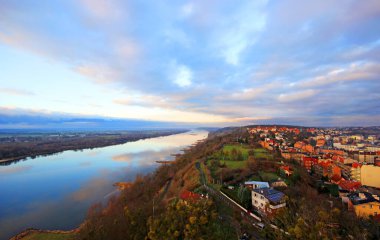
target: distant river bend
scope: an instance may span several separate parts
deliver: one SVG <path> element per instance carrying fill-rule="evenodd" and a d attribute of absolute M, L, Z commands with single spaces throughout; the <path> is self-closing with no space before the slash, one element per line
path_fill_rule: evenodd
<path fill-rule="evenodd" d="M 89 207 L 96 202 L 106 201 L 108 197 L 114 193 L 113 183 L 120 181 L 133 181 L 137 174 L 144 174 L 154 171 L 158 165 L 155 161 L 173 160 L 172 154 L 180 153 L 180 150 L 195 143 L 199 140 L 206 138 L 209 132 L 204 131 L 190 131 L 190 132 L 129 142 L 124 144 L 79 151 L 66 151 L 58 154 L 30 159 L 5 166 L 0 166 L 0 240 L 7 239 L 25 229 L 30 227 L 42 229 L 57 229 L 68 230 L 77 227 L 84 219 Z"/>

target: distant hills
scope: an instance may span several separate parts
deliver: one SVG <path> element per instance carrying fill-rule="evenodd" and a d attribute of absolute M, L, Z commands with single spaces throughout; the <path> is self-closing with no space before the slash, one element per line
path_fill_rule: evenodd
<path fill-rule="evenodd" d="M 28 114 L 16 115 L 0 114 L 0 129 L 5 130 L 11 130 L 15 131 L 20 130 L 53 130 L 69 131 L 72 130 L 90 131 L 105 130 L 129 130 L 156 129 L 169 128 L 174 129 L 178 128 L 191 127 L 188 123 L 186 127 L 182 124 L 170 122 L 150 121 L 134 119 L 120 119 L 112 118 L 90 117 L 82 117 L 58 115 L 26 115 Z"/>

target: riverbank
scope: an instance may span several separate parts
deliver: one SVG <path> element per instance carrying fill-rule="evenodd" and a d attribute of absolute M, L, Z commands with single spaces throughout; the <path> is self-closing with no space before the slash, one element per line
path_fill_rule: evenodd
<path fill-rule="evenodd" d="M 31 229 L 27 229 L 13 237 L 9 240 L 70 240 L 75 239 L 75 237 L 79 230 L 79 228 L 77 229 L 67 231 L 57 230 L 49 230 Z"/>
<path fill-rule="evenodd" d="M 144 139 L 167 136 L 187 132 L 188 130 L 164 130 L 124 132 L 118 133 L 99 133 L 81 134 L 81 133 L 65 135 L 44 135 L 38 138 L 25 137 L 21 137 L 16 136 L 8 142 L 0 142 L 0 165 L 6 165 L 29 158 L 35 158 L 41 156 L 45 156 L 58 153 L 69 150 L 74 150 L 74 151 L 97 148 L 127 143 Z"/>

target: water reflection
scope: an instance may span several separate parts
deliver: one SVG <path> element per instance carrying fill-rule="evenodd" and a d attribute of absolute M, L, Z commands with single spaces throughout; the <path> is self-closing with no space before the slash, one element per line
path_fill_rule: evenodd
<path fill-rule="evenodd" d="M 161 160 L 172 160 L 171 154 L 180 152 L 180 149 L 190 145 L 207 136 L 207 132 L 199 131 L 194 133 L 184 133 L 170 136 L 141 140 L 120 145 L 81 151 L 68 151 L 55 155 L 40 157 L 5 166 L 0 166 L 0 239 L 6 239 L 18 232 L 29 227 L 48 229 L 72 229 L 82 222 L 90 205 L 96 202 L 105 201 L 115 190 L 112 184 L 119 181 L 129 181 L 134 179 L 137 174 L 144 174 L 152 171 L 159 165 L 154 161 Z"/>

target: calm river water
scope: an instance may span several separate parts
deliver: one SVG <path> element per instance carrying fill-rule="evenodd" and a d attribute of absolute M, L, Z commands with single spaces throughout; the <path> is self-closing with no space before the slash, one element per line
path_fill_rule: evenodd
<path fill-rule="evenodd" d="M 158 167 L 156 160 L 172 160 L 171 154 L 179 153 L 181 149 L 207 137 L 208 131 L 192 131 L 191 132 L 130 142 L 124 144 L 80 151 L 67 151 L 58 154 L 30 159 L 5 166 L 0 166 L 0 239 L 7 239 L 11 236 L 29 227 L 45 229 L 71 229 L 77 227 L 83 220 L 90 205 L 96 202 L 106 201 L 109 196 L 116 192 L 112 184 L 119 181 L 129 181 L 134 179 L 137 174 L 146 174 Z"/>

